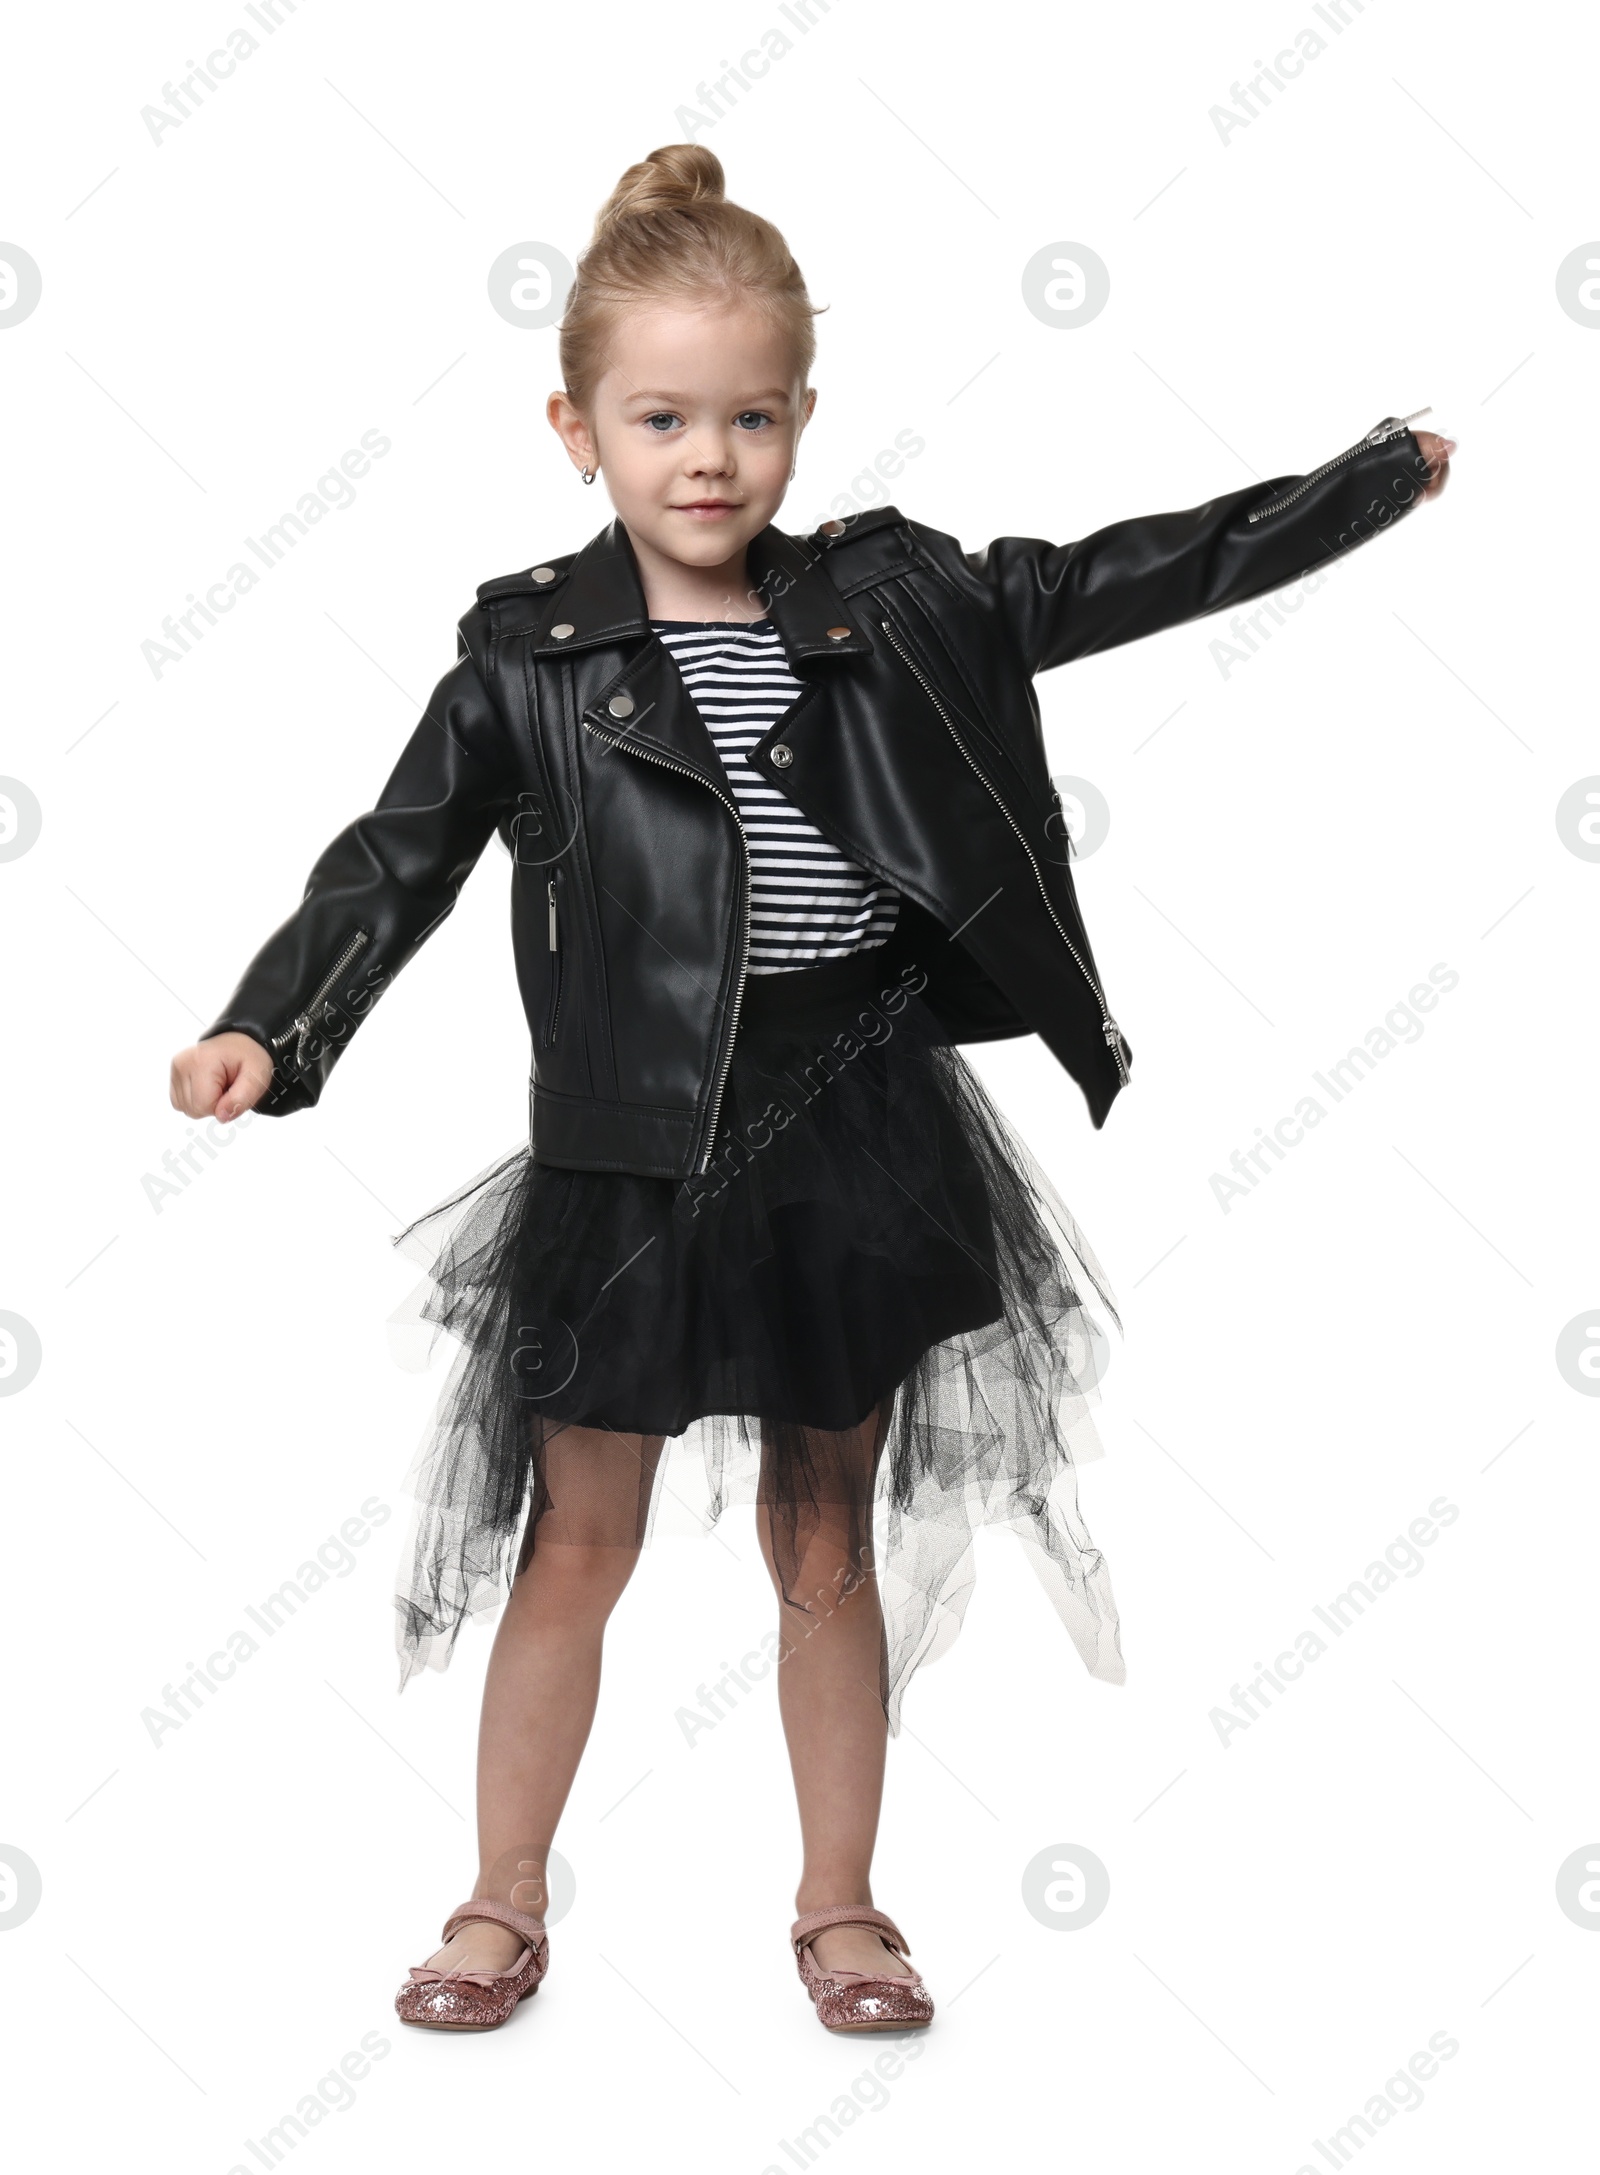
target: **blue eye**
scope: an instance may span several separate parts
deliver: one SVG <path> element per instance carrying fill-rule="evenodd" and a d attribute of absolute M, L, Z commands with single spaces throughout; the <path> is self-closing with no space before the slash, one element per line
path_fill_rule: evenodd
<path fill-rule="evenodd" d="M 650 433 L 656 435 L 665 435 L 682 420 L 673 411 L 657 411 L 641 419 Z M 744 410 L 734 418 L 735 424 L 742 429 L 760 430 L 771 425 L 774 419 L 764 411 Z M 666 426 L 658 429 L 657 425 Z"/>

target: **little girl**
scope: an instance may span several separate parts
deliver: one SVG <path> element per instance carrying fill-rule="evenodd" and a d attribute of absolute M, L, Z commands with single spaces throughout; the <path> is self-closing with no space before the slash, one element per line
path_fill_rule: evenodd
<path fill-rule="evenodd" d="M 405 2022 L 468 2031 L 502 2024 L 546 1974 L 545 1864 L 595 1712 L 604 1628 L 664 1501 L 710 1525 L 730 1501 L 751 1501 L 780 1616 L 772 1647 L 740 1667 L 775 1673 L 804 1841 L 790 1951 L 822 2024 L 851 2032 L 924 2027 L 934 2002 L 869 1884 L 887 1746 L 906 1683 L 960 1628 L 979 1523 L 1015 1531 L 1092 1674 L 1124 1680 L 1110 1576 L 1077 1511 L 1075 1461 L 1100 1454 L 1089 1414 L 1113 1296 L 1066 1208 L 956 1046 L 1037 1032 L 1082 1088 L 1097 1127 L 1129 1077 L 1131 1046 L 1109 1009 L 1078 907 L 1031 680 L 1040 669 L 1278 589 L 1441 489 L 1453 446 L 1391 417 L 1323 466 L 1061 545 L 1004 536 L 977 553 L 888 506 L 797 539 L 775 527 L 813 406 L 814 308 L 780 233 L 724 196 L 721 163 L 702 146 L 672 145 L 629 168 L 602 211 L 566 306 L 551 421 L 584 485 L 603 475 L 617 517 L 580 550 L 484 585 L 459 627 L 460 650 L 375 806 L 334 840 L 205 1038 L 173 1060 L 172 1102 L 192 1118 L 309 1108 L 364 1015 L 441 920 L 494 832 L 511 852 L 516 969 L 532 1038 L 530 1140 L 399 1236 L 428 1266 L 414 1309 L 462 1346 L 411 1476 L 417 1505 L 398 1608 L 402 1675 L 446 1663 L 465 1617 L 502 1608 L 482 1702 L 476 1880 L 395 2000 Z"/>

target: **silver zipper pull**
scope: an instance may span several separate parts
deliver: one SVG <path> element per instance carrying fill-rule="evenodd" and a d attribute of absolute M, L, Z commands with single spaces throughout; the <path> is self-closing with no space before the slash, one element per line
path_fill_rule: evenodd
<path fill-rule="evenodd" d="M 1390 416 L 1383 419 L 1368 433 L 1367 442 L 1373 445 L 1384 443 L 1388 439 L 1399 434 L 1419 417 L 1431 413 L 1431 404 L 1405 417 Z"/>
<path fill-rule="evenodd" d="M 548 920 L 548 950 L 553 953 L 558 949 L 557 932 L 556 886 L 553 873 L 547 880 Z"/>
<path fill-rule="evenodd" d="M 302 1012 L 294 1016 L 288 1028 L 272 1039 L 272 1049 L 284 1048 L 291 1039 L 296 1043 L 296 1063 L 303 1066 L 306 1041 L 311 1033 L 315 1014 L 324 1004 L 336 982 L 370 941 L 370 932 L 359 928 L 339 955 Z"/>

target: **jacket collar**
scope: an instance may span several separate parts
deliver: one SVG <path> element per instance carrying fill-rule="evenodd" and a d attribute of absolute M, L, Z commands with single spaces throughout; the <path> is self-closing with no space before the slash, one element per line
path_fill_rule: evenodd
<path fill-rule="evenodd" d="M 556 584 L 533 629 L 531 647 L 537 655 L 552 655 L 652 633 L 633 546 L 620 519 L 614 519 L 575 555 L 565 577 Z M 818 656 L 869 655 L 872 647 L 809 544 L 769 524 L 749 544 L 748 562 L 755 588 L 765 602 L 791 666 L 798 666 Z"/>

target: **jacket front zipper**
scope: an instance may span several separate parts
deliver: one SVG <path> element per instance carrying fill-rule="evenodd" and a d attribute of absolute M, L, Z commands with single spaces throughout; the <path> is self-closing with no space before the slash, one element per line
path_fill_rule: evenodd
<path fill-rule="evenodd" d="M 1386 417 L 1360 440 L 1306 477 L 1291 491 L 1264 506 L 1251 510 L 1247 519 L 1252 523 L 1275 514 L 1294 503 L 1320 480 L 1338 467 L 1368 449 L 1385 443 L 1400 435 L 1419 417 L 1431 412 L 1431 407 L 1425 407 L 1408 417 Z"/>
<path fill-rule="evenodd" d="M 341 950 L 335 962 L 306 1005 L 282 1032 L 271 1039 L 273 1052 L 282 1051 L 292 1039 L 296 1044 L 294 1062 L 297 1073 L 304 1068 L 306 1044 L 313 1029 L 316 1014 L 336 983 L 370 941 L 370 932 L 359 928 Z"/>
<path fill-rule="evenodd" d="M 550 957 L 550 989 L 543 1040 L 547 1048 L 555 1041 L 561 991 L 561 956 L 559 947 L 556 874 L 552 872 L 547 879 L 548 935 L 548 949 Z"/>
<path fill-rule="evenodd" d="M 1114 1058 L 1122 1085 L 1128 1085 L 1129 1077 L 1121 1029 L 1109 1013 L 1102 988 L 1063 925 L 1048 894 L 1040 868 L 1024 834 L 992 781 L 972 756 L 933 685 L 900 640 L 888 618 L 879 622 L 894 648 L 914 674 L 937 711 L 966 762 L 987 789 L 1029 859 L 1043 901 L 1058 932 L 1093 993 L 1102 1014 L 1102 1035 Z"/>
<path fill-rule="evenodd" d="M 744 860 L 745 878 L 744 899 L 741 906 L 741 949 L 739 970 L 702 1149 L 695 1168 L 696 1175 L 705 1173 L 709 1165 L 748 970 L 750 939 L 748 903 L 753 885 L 748 843 L 736 803 L 700 772 L 640 744 L 636 738 L 603 729 L 584 716 L 581 723 L 610 747 L 618 747 L 689 777 L 705 786 L 727 807 L 734 820 Z"/>

